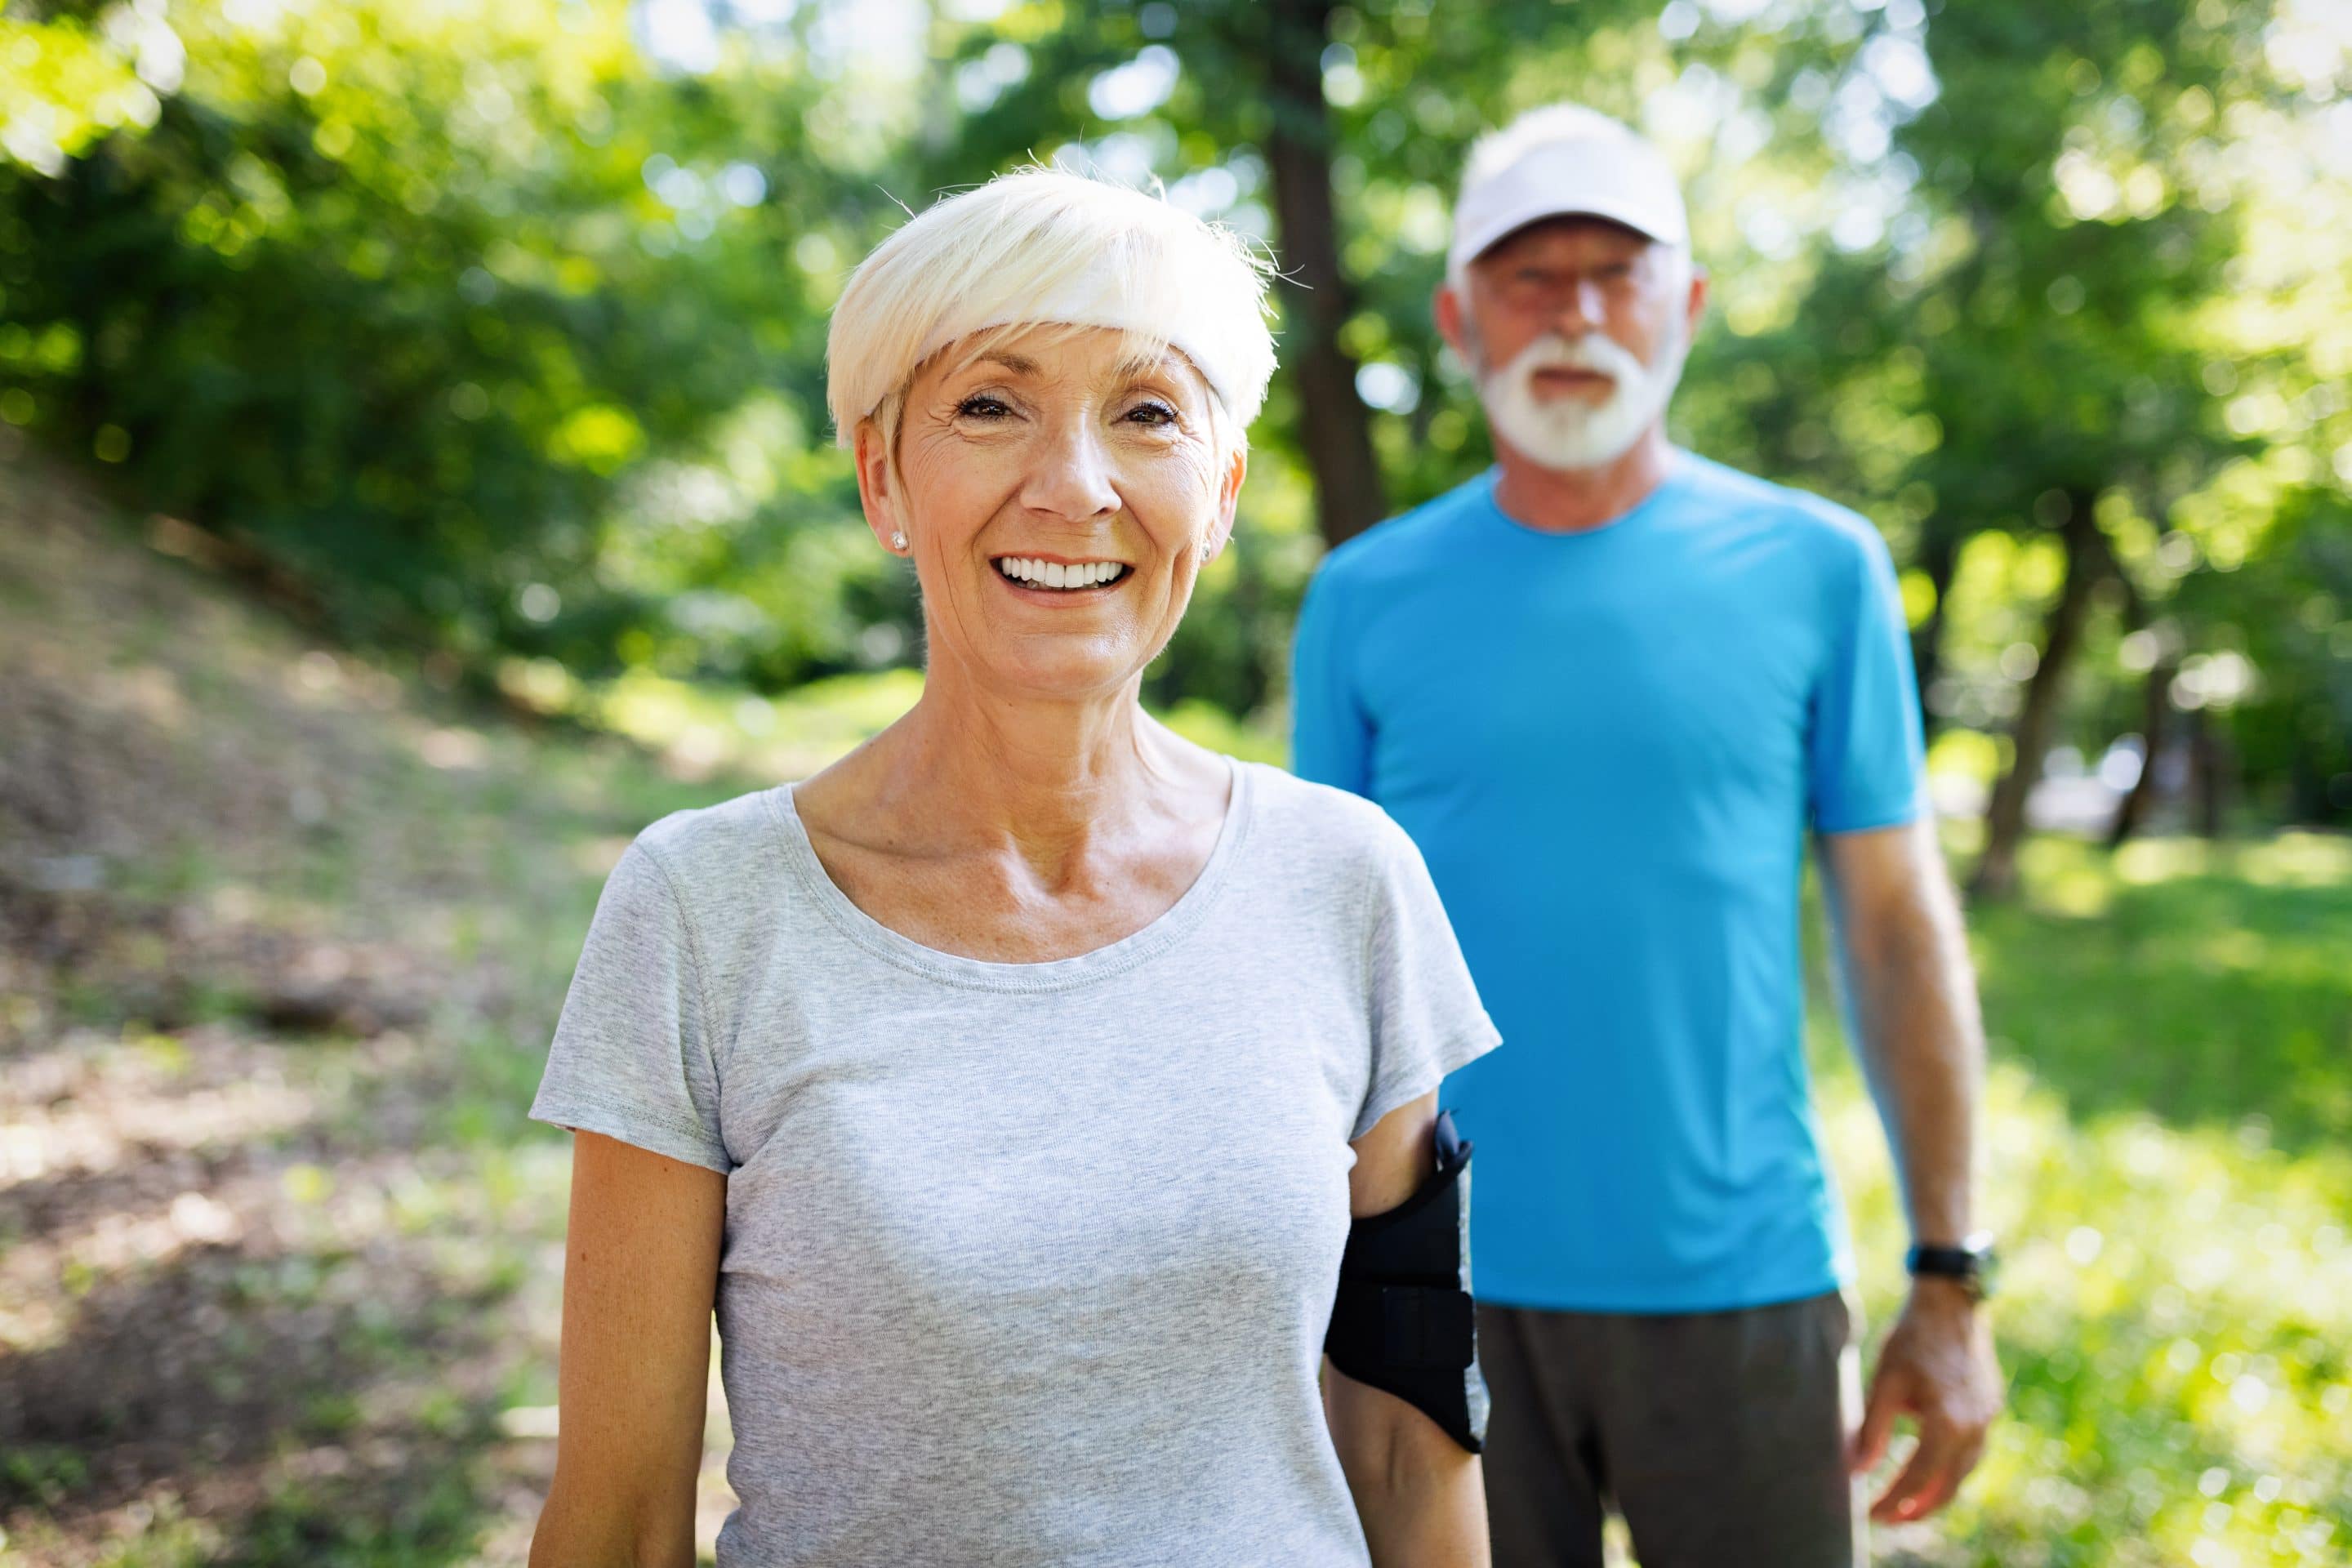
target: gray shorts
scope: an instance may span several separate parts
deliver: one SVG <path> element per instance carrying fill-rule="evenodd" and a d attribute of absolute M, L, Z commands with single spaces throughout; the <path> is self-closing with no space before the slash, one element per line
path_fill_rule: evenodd
<path fill-rule="evenodd" d="M 1867 1559 L 1859 1489 L 1845 1470 L 1846 1434 L 1860 1414 L 1854 1316 L 1837 1292 L 1805 1300 L 1725 1312 L 1651 1315 L 1589 1314 L 1480 1305 L 1477 1322 L 1480 1356 L 1493 1396 L 1485 1468 L 1496 1568 L 1601 1568 L 1604 1508 L 1622 1514 L 1643 1568 L 1852 1568 Z"/>

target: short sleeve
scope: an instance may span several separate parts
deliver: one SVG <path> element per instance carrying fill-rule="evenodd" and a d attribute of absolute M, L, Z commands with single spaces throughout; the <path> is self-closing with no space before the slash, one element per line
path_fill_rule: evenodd
<path fill-rule="evenodd" d="M 1349 640 L 1339 625 L 1339 590 L 1328 567 L 1311 580 L 1294 636 L 1292 668 L 1293 770 L 1301 777 L 1364 796 L 1370 794 L 1372 727 L 1358 699 L 1349 671 Z"/>
<path fill-rule="evenodd" d="M 1383 818 L 1382 849 L 1372 860 L 1367 940 L 1370 1058 L 1368 1088 L 1349 1141 L 1360 1139 L 1390 1112 L 1436 1088 L 1444 1077 L 1493 1049 L 1501 1040 L 1481 1001 L 1419 849 L 1402 831 Z"/>
<path fill-rule="evenodd" d="M 1908 632 L 1891 557 L 1876 531 L 1857 521 L 1838 584 L 1830 594 L 1829 654 L 1814 699 L 1808 763 L 1812 825 L 1824 834 L 1860 831 L 1909 823 L 1922 813 L 1925 792 L 1922 725 Z"/>
<path fill-rule="evenodd" d="M 733 1168 L 720 1134 L 718 1085 L 691 928 L 669 875 L 641 839 L 626 851 L 605 883 L 561 1014 L 539 1090 L 530 1113 L 533 1119 L 611 1137 L 664 1155 L 726 1173 Z"/>

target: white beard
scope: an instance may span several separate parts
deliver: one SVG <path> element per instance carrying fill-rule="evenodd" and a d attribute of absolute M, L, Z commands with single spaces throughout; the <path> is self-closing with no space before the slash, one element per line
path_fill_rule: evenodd
<path fill-rule="evenodd" d="M 1664 412 L 1679 381 L 1688 343 L 1680 330 L 1660 345 L 1655 364 L 1645 365 L 1621 344 L 1597 330 L 1572 342 L 1552 332 L 1536 340 L 1499 371 L 1481 365 L 1478 389 L 1492 428 L 1511 446 L 1544 468 L 1580 471 L 1606 465 L 1623 454 Z M 1557 368 L 1588 369 L 1611 376 L 1615 385 L 1605 402 L 1591 406 L 1571 395 L 1539 401 L 1533 387 L 1538 372 Z"/>

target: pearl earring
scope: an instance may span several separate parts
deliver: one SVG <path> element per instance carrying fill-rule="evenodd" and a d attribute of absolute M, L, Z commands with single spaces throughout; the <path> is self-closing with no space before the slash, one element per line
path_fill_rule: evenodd
<path fill-rule="evenodd" d="M 890 536 L 890 546 L 894 552 L 904 552 L 908 547 L 908 536 L 902 531 L 894 531 Z"/>

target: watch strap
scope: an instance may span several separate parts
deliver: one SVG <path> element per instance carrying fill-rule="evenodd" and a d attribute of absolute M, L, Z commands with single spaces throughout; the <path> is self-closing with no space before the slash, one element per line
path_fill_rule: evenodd
<path fill-rule="evenodd" d="M 1993 1244 L 1990 1233 L 1977 1233 L 1967 1237 L 1958 1246 L 1915 1245 L 1906 1255 L 1906 1270 L 1914 1276 L 1950 1279 L 1981 1290 L 1992 1260 Z"/>

